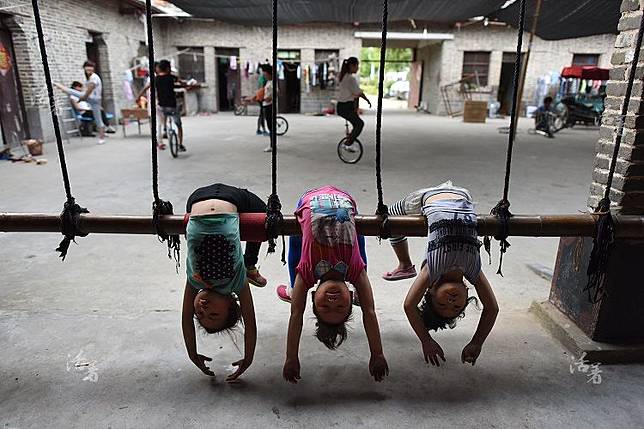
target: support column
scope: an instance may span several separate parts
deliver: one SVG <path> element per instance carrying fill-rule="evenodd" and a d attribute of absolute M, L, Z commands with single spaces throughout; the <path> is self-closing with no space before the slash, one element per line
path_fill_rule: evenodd
<path fill-rule="evenodd" d="M 203 99 L 201 100 L 203 104 L 203 110 L 211 112 L 218 112 L 217 93 L 217 79 L 215 49 L 213 46 L 204 46 L 204 60 L 205 82 L 208 86 L 207 88 L 203 88 Z"/>
<path fill-rule="evenodd" d="M 615 362 L 644 361 L 644 240 L 617 240 L 614 245 L 610 260 L 605 286 L 607 294 L 600 303 L 591 304 L 583 290 L 587 281 L 586 272 L 592 247 L 592 239 L 561 238 L 549 301 L 534 307 L 549 321 L 548 326 L 557 325 L 556 331 L 564 342 L 579 352 L 585 351 L 596 361 Z M 606 106 L 596 150 L 592 183 L 588 203 L 590 211 L 596 207 L 604 192 L 614 145 L 616 130 L 627 84 L 628 75 L 644 6 L 638 0 L 624 0 L 621 7 L 622 15 L 619 24 L 607 90 Z M 642 79 L 644 72 L 644 56 L 640 55 L 636 78 L 625 124 L 611 195 L 613 213 L 626 214 L 644 213 L 644 105 Z"/>

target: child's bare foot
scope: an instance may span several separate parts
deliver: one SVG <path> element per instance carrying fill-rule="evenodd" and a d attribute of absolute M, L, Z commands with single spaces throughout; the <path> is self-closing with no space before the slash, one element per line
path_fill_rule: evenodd
<path fill-rule="evenodd" d="M 247 278 L 249 282 L 250 283 L 258 287 L 262 287 L 266 286 L 267 282 L 266 278 L 265 278 L 261 275 L 256 267 L 250 267 L 248 268 L 247 269 Z"/>
<path fill-rule="evenodd" d="M 405 267 L 399 265 L 396 269 L 390 272 L 383 274 L 383 279 L 389 281 L 396 281 L 410 278 L 415 277 L 417 273 L 414 265 L 409 266 Z"/>

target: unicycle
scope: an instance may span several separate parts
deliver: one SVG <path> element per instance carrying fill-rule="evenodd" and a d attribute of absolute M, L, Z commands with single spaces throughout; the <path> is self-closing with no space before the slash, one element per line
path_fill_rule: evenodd
<path fill-rule="evenodd" d="M 289 126 L 287 119 L 282 116 L 277 116 L 276 119 L 276 134 L 279 136 L 285 135 L 288 130 Z"/>
<path fill-rule="evenodd" d="M 345 145 L 350 135 L 348 121 L 345 120 L 345 137 L 338 143 L 337 148 L 337 152 L 340 159 L 345 163 L 350 164 L 354 164 L 360 161 L 363 154 L 363 147 L 361 142 L 356 138 L 351 145 Z"/>

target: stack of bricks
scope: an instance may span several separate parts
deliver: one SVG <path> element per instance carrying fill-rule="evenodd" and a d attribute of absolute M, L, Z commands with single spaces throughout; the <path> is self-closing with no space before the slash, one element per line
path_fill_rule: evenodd
<path fill-rule="evenodd" d="M 638 0 L 623 0 L 621 7 L 622 15 L 618 27 L 619 34 L 616 39 L 614 52 L 611 59 L 612 67 L 606 91 L 605 110 L 600 131 L 600 137 L 596 147 L 596 156 L 594 164 L 593 180 L 588 206 L 595 208 L 605 192 L 609 169 L 615 146 L 616 129 L 619 123 L 628 78 L 632 63 L 637 35 L 643 13 L 644 5 Z M 625 121 L 623 134 L 610 196 L 614 209 L 624 214 L 635 214 L 644 213 L 644 134 L 641 130 L 644 126 L 644 107 L 642 78 L 644 74 L 644 54 L 641 51 L 636 71 L 636 77 Z"/>

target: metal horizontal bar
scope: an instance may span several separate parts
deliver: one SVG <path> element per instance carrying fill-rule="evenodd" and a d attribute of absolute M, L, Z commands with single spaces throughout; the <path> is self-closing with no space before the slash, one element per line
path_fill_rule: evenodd
<path fill-rule="evenodd" d="M 593 236 L 597 216 L 592 214 L 573 214 L 569 215 L 515 215 L 509 222 L 509 232 L 511 236 L 550 237 L 571 236 Z M 135 234 L 155 234 L 151 216 L 82 214 L 80 222 L 81 230 L 88 233 Z M 60 232 L 60 217 L 56 214 L 28 213 L 1 213 L 0 218 L 0 232 Z M 427 236 L 426 219 L 422 216 L 389 216 L 390 231 L 393 235 L 416 236 Z M 644 238 L 644 216 L 634 215 L 614 215 L 617 238 Z M 264 228 L 265 213 L 240 214 L 242 239 L 252 237 L 265 239 Z M 378 236 L 381 220 L 377 215 L 357 215 L 355 219 L 358 233 L 368 236 Z M 183 234 L 185 229 L 183 216 L 162 216 L 160 224 L 164 231 L 171 234 Z M 479 235 L 494 235 L 499 229 L 499 221 L 492 215 L 479 215 L 477 228 Z M 294 216 L 284 216 L 281 233 L 285 235 L 300 235 L 300 226 Z"/>

